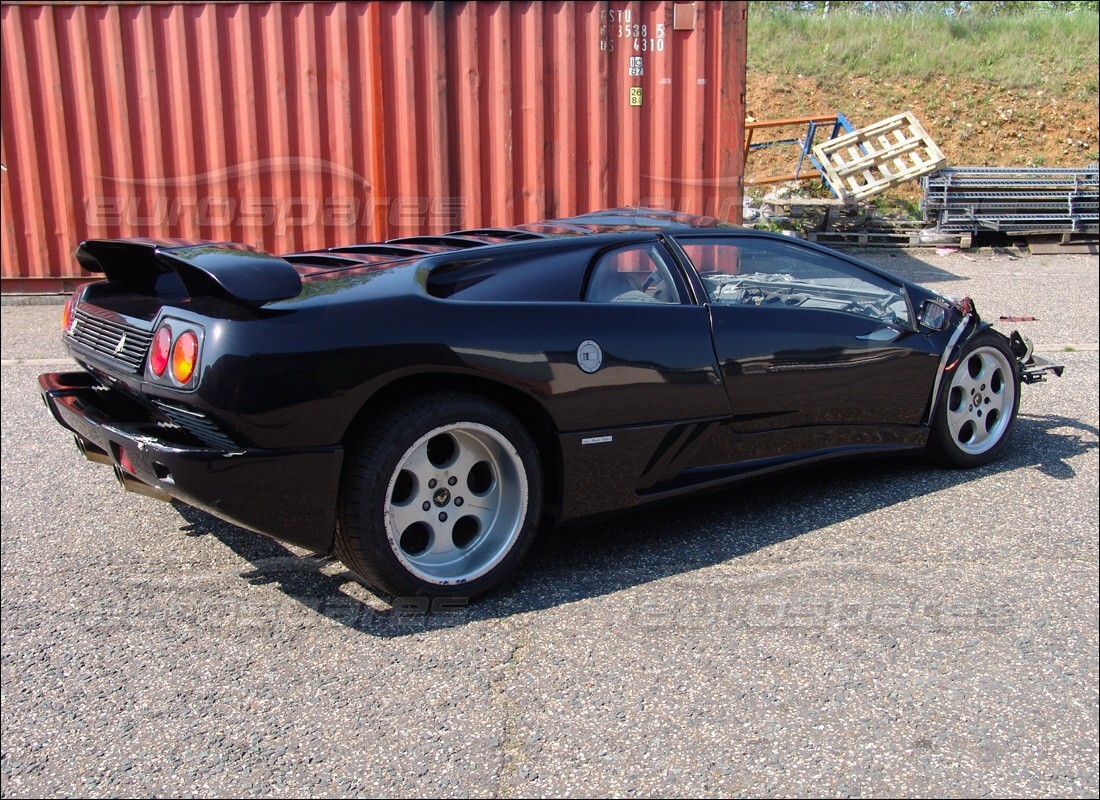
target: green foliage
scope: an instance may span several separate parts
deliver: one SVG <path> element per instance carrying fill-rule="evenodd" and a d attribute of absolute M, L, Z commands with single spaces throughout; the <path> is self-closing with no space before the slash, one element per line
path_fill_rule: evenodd
<path fill-rule="evenodd" d="M 923 214 L 918 203 L 903 197 L 887 194 L 875 196 L 871 201 L 879 216 L 893 218 L 921 219 Z"/>
<path fill-rule="evenodd" d="M 884 15 L 937 15 L 954 17 L 1034 14 L 1088 11 L 1095 13 L 1100 11 L 1100 0 L 864 0 L 829 2 L 822 0 L 758 0 L 753 3 L 754 13 L 793 13 L 825 15 L 831 14 Z"/>
<path fill-rule="evenodd" d="M 752 227 L 757 230 L 777 233 L 790 228 L 789 223 L 787 229 L 777 221 L 770 219 L 762 219 L 762 220 L 755 222 Z"/>
<path fill-rule="evenodd" d="M 1060 82 L 1077 73 L 1096 73 L 1100 67 L 1100 17 L 1095 3 L 1000 2 L 830 3 L 827 15 L 821 3 L 764 2 L 750 4 L 748 68 L 778 74 L 802 74 L 833 82 L 848 75 L 873 75 L 882 80 L 952 78 L 989 81 L 1006 88 L 1062 89 Z"/>

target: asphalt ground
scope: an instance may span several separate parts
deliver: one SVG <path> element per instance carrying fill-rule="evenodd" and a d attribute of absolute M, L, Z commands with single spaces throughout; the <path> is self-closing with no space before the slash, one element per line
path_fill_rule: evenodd
<path fill-rule="evenodd" d="M 309 557 L 185 507 L 121 493 L 108 469 L 83 460 L 37 398 L 36 374 L 64 366 L 55 305 L 2 308 L 2 658 L 0 771 L 3 797 L 156 795 L 263 796 L 331 795 L 1098 796 L 1098 259 L 1094 256 L 1025 257 L 988 251 L 944 256 L 878 251 L 865 256 L 950 294 L 971 294 L 984 316 L 1036 317 L 1016 325 L 1067 366 L 1065 378 L 1026 388 L 1012 444 L 998 462 L 970 472 L 935 469 L 916 459 L 862 462 L 819 468 L 544 536 L 509 585 L 478 604 L 424 613 L 409 605 L 394 608 L 357 583 L 335 562 Z"/>

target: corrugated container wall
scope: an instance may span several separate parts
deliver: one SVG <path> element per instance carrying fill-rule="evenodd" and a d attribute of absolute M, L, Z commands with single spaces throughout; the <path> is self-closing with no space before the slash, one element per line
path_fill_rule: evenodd
<path fill-rule="evenodd" d="M 2 8 L 2 272 L 5 292 L 56 290 L 80 275 L 72 250 L 84 238 L 143 236 L 245 241 L 275 253 L 487 225 L 505 225 L 624 205 L 658 206 L 740 222 L 746 19 L 744 2 L 613 2 L 5 4 Z"/>

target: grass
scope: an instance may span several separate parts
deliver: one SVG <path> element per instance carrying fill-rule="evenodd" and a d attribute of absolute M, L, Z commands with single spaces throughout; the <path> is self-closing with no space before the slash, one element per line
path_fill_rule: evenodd
<path fill-rule="evenodd" d="M 918 203 L 903 197 L 886 194 L 874 197 L 870 201 L 875 208 L 879 216 L 900 216 L 910 219 L 920 219 L 923 215 Z"/>
<path fill-rule="evenodd" d="M 824 16 L 766 10 L 763 3 L 751 3 L 749 21 L 748 68 L 778 74 L 801 74 L 831 81 L 849 75 L 876 76 L 879 80 L 953 78 L 988 81 L 1005 88 L 1048 88 L 1054 91 L 1074 91 L 1096 96 L 1096 80 L 1084 87 L 1069 83 L 1074 77 L 1084 73 L 1096 74 L 1100 65 L 1100 17 L 1093 10 L 1019 15 L 970 15 L 955 19 L 928 14 L 876 15 L 834 13 Z M 823 62 L 831 65 L 827 75 L 820 74 Z"/>

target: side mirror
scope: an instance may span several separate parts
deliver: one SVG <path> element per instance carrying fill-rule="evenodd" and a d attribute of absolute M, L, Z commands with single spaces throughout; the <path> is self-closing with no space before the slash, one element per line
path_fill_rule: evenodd
<path fill-rule="evenodd" d="M 947 306 L 941 302 L 934 300 L 926 300 L 922 305 L 918 316 L 918 320 L 921 326 L 934 331 L 942 331 L 947 325 L 949 317 L 949 310 Z"/>

